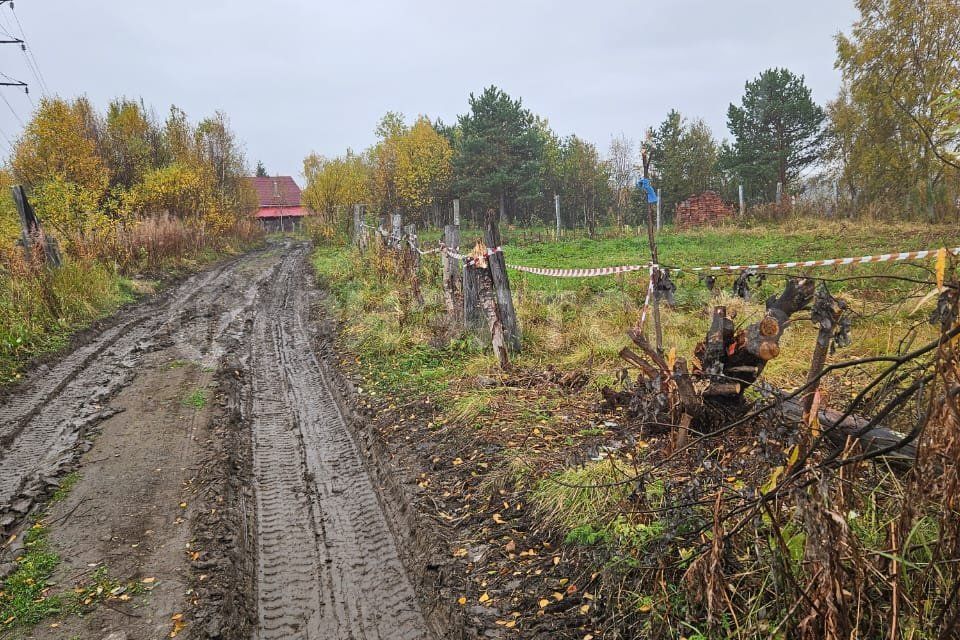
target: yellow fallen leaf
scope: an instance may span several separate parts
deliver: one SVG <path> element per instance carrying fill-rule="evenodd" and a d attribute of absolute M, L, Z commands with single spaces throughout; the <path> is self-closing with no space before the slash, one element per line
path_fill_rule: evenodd
<path fill-rule="evenodd" d="M 579 609 L 580 613 L 585 615 L 589 612 L 590 606 L 589 604 L 583 604 Z"/>
<path fill-rule="evenodd" d="M 479 597 L 478 602 L 483 603 L 490 601 L 490 597 L 487 592 L 485 592 Z"/>
<path fill-rule="evenodd" d="M 460 597 L 459 597 L 457 601 L 460 606 L 465 605 L 467 601 L 466 597 L 462 596 Z"/>
<path fill-rule="evenodd" d="M 468 555 L 467 549 L 463 548 L 458 548 L 453 551 L 453 557 L 464 557 Z"/>
<path fill-rule="evenodd" d="M 494 513 L 492 517 L 493 521 L 498 524 L 504 524 L 505 521 L 503 519 L 500 513 Z"/>
<path fill-rule="evenodd" d="M 546 598 L 545 598 L 538 600 L 538 604 L 540 608 L 544 608 L 550 604 L 550 600 Z"/>
<path fill-rule="evenodd" d="M 558 601 L 562 601 L 565 595 L 559 592 L 554 592 L 553 595 L 554 599 Z"/>
<path fill-rule="evenodd" d="M 147 578 L 143 578 L 141 582 L 144 584 L 151 584 L 155 582 L 156 581 L 156 577 L 145 577 Z"/>

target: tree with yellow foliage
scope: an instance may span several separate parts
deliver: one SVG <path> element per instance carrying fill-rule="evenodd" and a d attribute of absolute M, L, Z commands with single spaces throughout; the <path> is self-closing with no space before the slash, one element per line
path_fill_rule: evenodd
<path fill-rule="evenodd" d="M 860 16 L 850 33 L 837 36 L 837 66 L 843 74 L 843 90 L 829 109 L 833 139 L 831 158 L 839 164 L 845 183 L 855 190 L 853 197 L 861 202 L 884 201 L 906 210 L 923 208 L 931 218 L 949 209 L 957 191 L 958 168 L 951 155 L 960 140 L 960 130 L 949 127 L 950 109 L 944 109 L 943 97 L 960 85 L 960 5 L 954 0 L 856 0 Z"/>
<path fill-rule="evenodd" d="M 398 210 L 401 204 L 397 184 L 398 140 L 408 132 L 402 113 L 388 112 L 383 116 L 375 131 L 379 141 L 367 152 L 369 164 L 372 168 L 371 181 L 371 195 L 376 208 L 385 213 L 392 213 Z"/>
<path fill-rule="evenodd" d="M 307 184 L 302 194 L 303 204 L 318 213 L 318 221 L 327 231 L 331 231 L 346 221 L 350 207 L 355 204 L 368 202 L 369 196 L 370 171 L 363 159 L 349 150 L 344 156 L 330 159 L 314 153 L 305 158 L 303 171 Z"/>
<path fill-rule="evenodd" d="M 87 215 L 98 208 L 104 197 L 109 181 L 109 173 L 98 151 L 96 141 L 91 138 L 85 101 L 77 100 L 71 103 L 59 98 L 44 98 L 15 147 L 11 163 L 16 179 L 31 189 L 33 202 L 39 216 L 66 233 L 84 232 L 96 223 L 96 217 Z"/>
<path fill-rule="evenodd" d="M 447 139 L 439 134 L 426 116 L 420 116 L 410 129 L 396 138 L 396 172 L 395 177 L 398 199 L 402 207 L 410 213 L 418 213 L 422 221 L 427 212 L 449 188 L 452 176 L 452 163 L 453 151 Z"/>

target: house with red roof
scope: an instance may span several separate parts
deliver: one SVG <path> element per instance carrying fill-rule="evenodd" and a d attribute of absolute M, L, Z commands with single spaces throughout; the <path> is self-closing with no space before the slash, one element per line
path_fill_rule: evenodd
<path fill-rule="evenodd" d="M 299 228 L 304 217 L 313 213 L 302 204 L 301 190 L 291 176 L 277 176 L 275 177 L 251 177 L 247 179 L 255 191 L 258 199 L 258 209 L 255 216 L 267 231 L 292 231 Z"/>

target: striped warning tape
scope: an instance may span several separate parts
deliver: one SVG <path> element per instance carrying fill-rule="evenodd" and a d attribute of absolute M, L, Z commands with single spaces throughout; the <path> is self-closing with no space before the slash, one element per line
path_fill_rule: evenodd
<path fill-rule="evenodd" d="M 749 269 L 766 270 L 784 268 L 797 268 L 875 263 L 920 260 L 937 255 L 937 249 L 851 257 L 744 265 L 723 265 L 692 267 L 676 267 L 668 268 L 670 272 L 738 271 Z M 650 264 L 592 268 L 580 268 L 568 269 L 531 267 L 507 263 L 507 267 L 514 270 L 533 274 L 559 278 L 596 277 L 628 272 L 647 270 L 651 268 Z M 960 246 L 946 250 L 955 256 L 960 254 Z"/>
<path fill-rule="evenodd" d="M 650 264 L 636 265 L 627 265 L 610 267 L 594 268 L 561 269 L 557 268 L 541 268 L 510 264 L 505 265 L 511 269 L 522 272 L 551 277 L 566 278 L 607 276 L 622 273 L 649 270 Z"/>
<path fill-rule="evenodd" d="M 777 269 L 852 265 L 872 263 L 895 262 L 922 260 L 937 255 L 938 248 L 917 251 L 893 252 L 882 254 L 837 258 L 741 265 L 716 265 L 692 267 L 662 267 L 672 273 L 693 272 L 716 272 L 725 271 L 734 272 L 746 269 L 766 270 Z M 628 265 L 588 268 L 557 268 L 535 267 L 507 263 L 506 267 L 516 271 L 549 277 L 564 278 L 576 278 L 599 277 L 631 272 L 651 270 L 653 266 L 649 263 L 637 265 Z M 449 257 L 463 261 L 469 261 L 471 257 L 445 247 L 441 241 L 438 247 L 424 251 L 408 239 L 409 244 L 421 255 L 442 253 Z M 385 237 L 392 237 L 378 227 L 373 227 L 361 222 L 361 226 L 375 231 Z M 487 248 L 487 256 L 504 251 L 502 247 Z M 946 249 L 951 255 L 960 256 L 960 247 Z"/>
<path fill-rule="evenodd" d="M 938 250 L 934 249 L 924 250 L 840 258 L 745 265 L 728 265 L 687 268 L 670 268 L 673 272 L 690 271 L 696 272 L 703 271 L 739 271 L 745 269 L 756 269 L 760 270 L 784 268 L 828 266 L 919 260 L 935 256 Z M 960 247 L 955 247 L 947 250 L 954 255 L 960 255 Z"/>
<path fill-rule="evenodd" d="M 642 334 L 649 308 L 651 299 L 654 291 L 654 272 L 656 265 L 651 264 L 649 268 L 649 282 L 638 325 L 638 332 Z"/>

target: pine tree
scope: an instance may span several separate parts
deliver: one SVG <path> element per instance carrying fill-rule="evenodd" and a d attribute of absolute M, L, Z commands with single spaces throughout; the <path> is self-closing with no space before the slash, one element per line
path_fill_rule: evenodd
<path fill-rule="evenodd" d="M 735 139 L 732 145 L 725 145 L 721 155 L 722 167 L 743 183 L 748 199 L 772 201 L 779 181 L 785 189 L 795 185 L 801 172 L 820 157 L 824 139 L 823 123 L 826 114 L 812 99 L 810 89 L 805 85 L 803 77 L 795 75 L 787 69 L 769 69 L 745 85 L 745 92 L 740 106 L 730 105 L 728 111 L 728 127 Z"/>
<path fill-rule="evenodd" d="M 542 138 L 535 127 L 535 118 L 522 104 L 494 86 L 490 86 L 478 97 L 470 94 L 470 113 L 459 117 L 460 136 L 455 161 L 456 188 L 468 203 L 481 207 L 498 207 L 501 218 L 510 221 L 509 212 L 516 212 L 517 208 L 536 199 L 540 193 L 542 154 Z"/>

